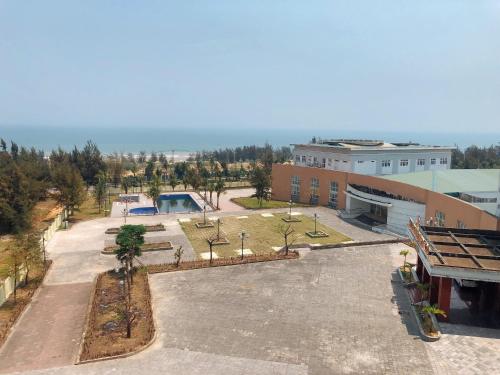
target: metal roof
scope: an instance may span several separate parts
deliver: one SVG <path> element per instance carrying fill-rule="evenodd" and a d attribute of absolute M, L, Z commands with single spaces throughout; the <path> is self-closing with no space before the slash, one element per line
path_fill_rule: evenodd
<path fill-rule="evenodd" d="M 498 192 L 500 175 L 500 169 L 447 169 L 449 170 L 431 171 L 425 171 L 385 176 L 379 176 L 386 179 L 405 183 L 423 188 L 429 190 L 441 193 L 479 192 Z"/>

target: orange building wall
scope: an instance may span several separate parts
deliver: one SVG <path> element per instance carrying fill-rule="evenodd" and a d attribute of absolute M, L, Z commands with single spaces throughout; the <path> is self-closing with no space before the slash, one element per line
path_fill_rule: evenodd
<path fill-rule="evenodd" d="M 394 195 L 404 197 L 426 205 L 426 218 L 435 217 L 436 211 L 442 211 L 445 215 L 445 226 L 456 227 L 458 220 L 462 221 L 467 228 L 500 230 L 500 220 L 494 216 L 468 203 L 447 195 L 431 191 L 411 185 L 374 176 L 362 175 L 348 172 L 334 171 L 319 168 L 303 167 L 285 164 L 274 164 L 272 171 L 272 189 L 273 199 L 288 201 L 291 196 L 291 179 L 294 175 L 300 177 L 300 202 L 309 204 L 311 177 L 317 177 L 320 183 L 319 194 L 319 204 L 325 207 L 328 203 L 330 181 L 336 181 L 339 185 L 337 209 L 345 209 L 346 198 L 345 193 L 348 184 L 355 184 L 362 185 L 385 191 Z"/>

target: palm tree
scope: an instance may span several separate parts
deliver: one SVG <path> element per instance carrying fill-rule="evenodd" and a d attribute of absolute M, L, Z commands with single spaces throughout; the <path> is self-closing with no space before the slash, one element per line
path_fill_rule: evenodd
<path fill-rule="evenodd" d="M 209 181 L 207 186 L 208 192 L 209 190 L 210 203 L 212 206 L 213 201 L 212 199 L 213 193 L 215 189 L 215 185 L 213 181 Z"/>
<path fill-rule="evenodd" d="M 152 199 L 154 207 L 157 208 L 157 202 L 161 194 L 161 181 L 159 176 L 155 175 L 152 179 L 149 185 L 149 189 L 147 193 L 146 193 L 148 197 Z"/>
<path fill-rule="evenodd" d="M 225 183 L 223 179 L 219 178 L 215 186 L 215 190 L 217 198 L 217 210 L 219 210 L 219 199 L 221 194 L 226 190 L 225 185 Z"/>
<path fill-rule="evenodd" d="M 409 250 L 405 249 L 404 249 L 400 251 L 400 255 L 403 256 L 404 256 L 403 271 L 403 276 L 404 274 L 405 278 L 410 279 L 411 273 L 406 271 L 407 267 L 407 263 L 406 261 L 407 257 L 409 254 L 410 253 Z"/>
<path fill-rule="evenodd" d="M 179 183 L 174 173 L 173 172 L 170 176 L 169 180 L 169 184 L 174 192 L 175 188 Z"/>
<path fill-rule="evenodd" d="M 436 316 L 441 316 L 445 318 L 447 317 L 447 315 L 445 311 L 439 308 L 437 304 L 432 305 L 424 306 L 421 311 L 424 315 L 423 316 L 423 322 L 424 326 L 428 332 L 433 332 L 432 321 L 431 314 L 432 314 Z"/>

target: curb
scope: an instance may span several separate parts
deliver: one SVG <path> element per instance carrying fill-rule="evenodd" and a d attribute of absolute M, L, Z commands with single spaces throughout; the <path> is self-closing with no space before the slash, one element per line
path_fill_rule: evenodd
<path fill-rule="evenodd" d="M 78 352 L 75 359 L 74 364 L 78 364 L 80 362 L 80 358 L 83 350 L 83 346 L 86 334 L 87 334 L 89 319 L 90 321 L 90 316 L 91 310 L 95 296 L 96 292 L 96 289 L 97 279 L 99 275 L 96 275 L 93 280 L 92 287 L 88 303 L 86 314 L 84 326 L 84 330 L 83 330 L 80 343 Z"/>

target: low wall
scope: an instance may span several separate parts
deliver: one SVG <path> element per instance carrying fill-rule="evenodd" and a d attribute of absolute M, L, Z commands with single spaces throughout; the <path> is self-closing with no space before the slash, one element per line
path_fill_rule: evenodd
<path fill-rule="evenodd" d="M 69 214 L 68 210 L 66 209 L 57 215 L 49 226 L 42 234 L 40 238 L 40 247 L 45 246 L 52 238 L 54 234 L 62 225 L 64 221 L 68 218 Z M 0 282 L 0 306 L 7 300 L 14 290 L 14 279 L 12 276 L 7 278 Z M 18 272 L 18 276 L 16 281 L 16 285 L 19 285 L 23 281 L 26 274 L 26 269 L 24 266 L 20 266 Z"/>

